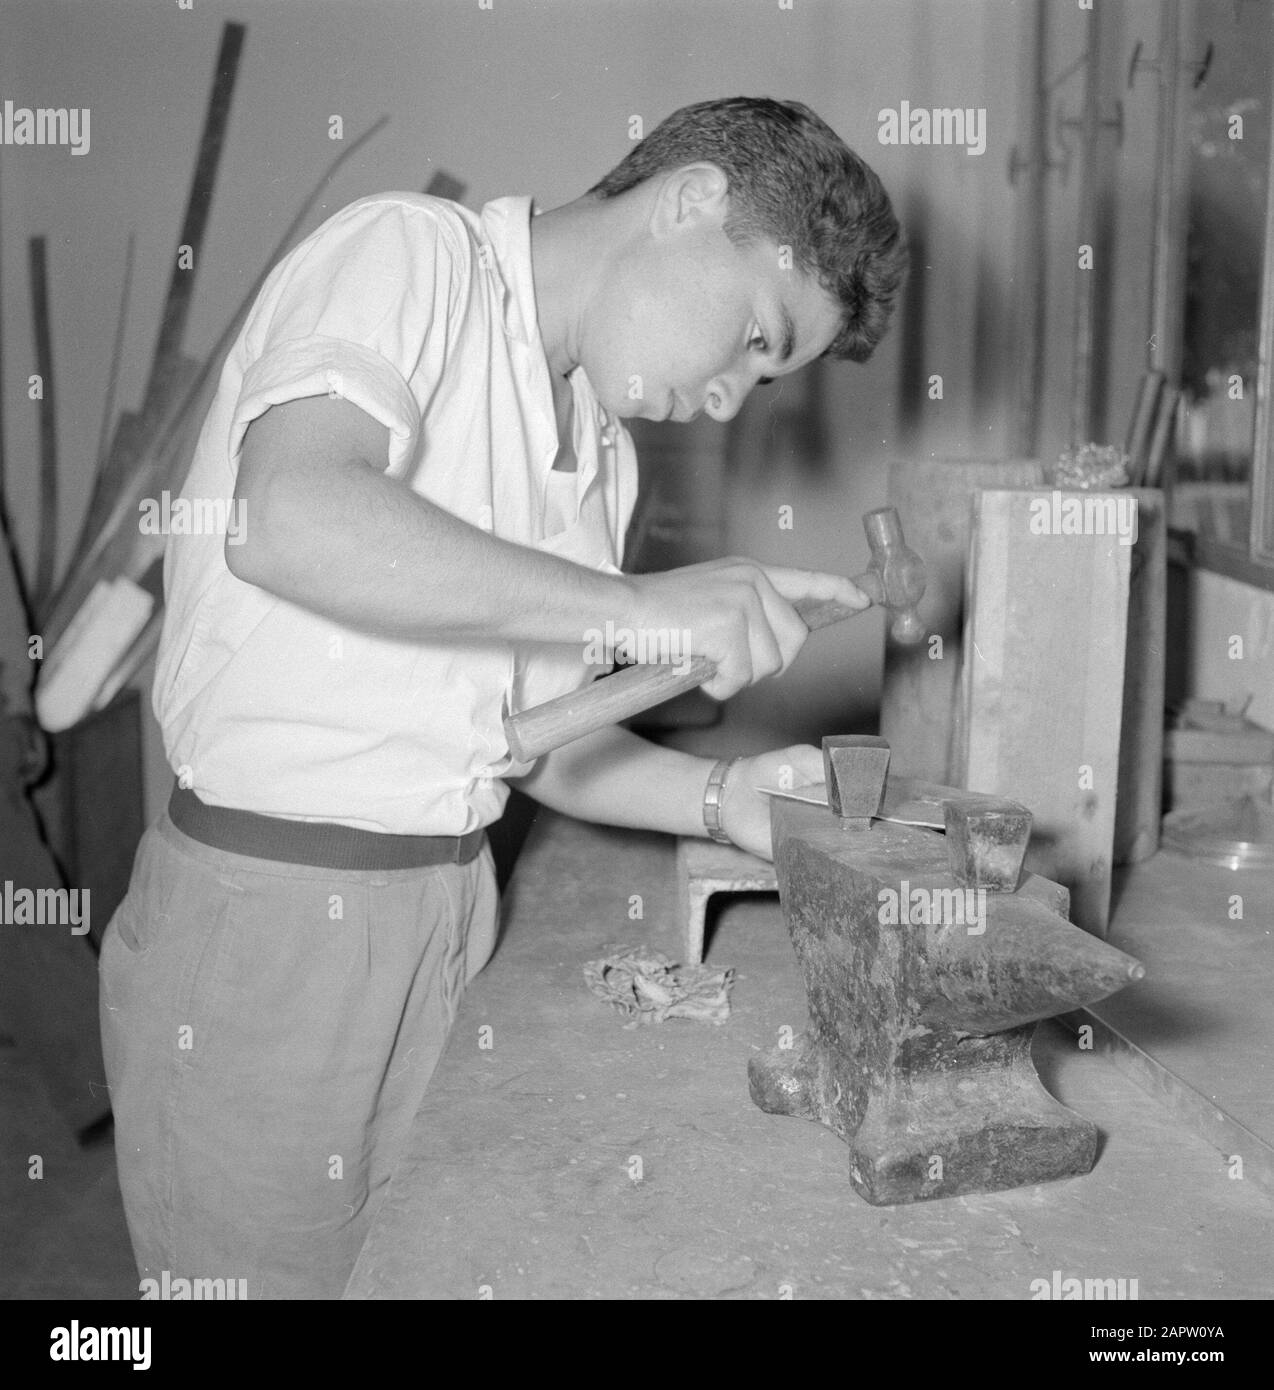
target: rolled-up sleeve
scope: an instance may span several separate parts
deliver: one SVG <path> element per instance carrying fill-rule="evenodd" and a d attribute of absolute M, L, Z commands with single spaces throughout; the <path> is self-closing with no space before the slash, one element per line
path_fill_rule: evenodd
<path fill-rule="evenodd" d="M 229 452 L 236 468 L 247 426 L 272 406 L 321 394 L 350 401 L 390 430 L 386 470 L 391 476 L 405 477 L 417 453 L 423 405 L 442 373 L 446 358 L 448 323 L 462 271 L 463 242 L 431 209 L 396 200 L 364 200 L 333 219 L 285 260 L 271 276 L 244 335 L 249 355 L 231 420 Z"/>

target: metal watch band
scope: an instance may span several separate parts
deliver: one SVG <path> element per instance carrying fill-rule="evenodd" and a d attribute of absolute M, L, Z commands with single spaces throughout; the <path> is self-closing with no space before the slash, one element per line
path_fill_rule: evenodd
<path fill-rule="evenodd" d="M 715 764 L 710 773 L 705 790 L 703 808 L 704 823 L 710 838 L 719 843 L 726 844 L 733 843 L 722 827 L 721 812 L 726 780 L 733 766 L 739 759 L 735 757 L 722 759 Z"/>

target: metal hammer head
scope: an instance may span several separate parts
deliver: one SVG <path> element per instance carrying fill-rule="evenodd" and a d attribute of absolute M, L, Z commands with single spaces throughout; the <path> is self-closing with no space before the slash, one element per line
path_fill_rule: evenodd
<path fill-rule="evenodd" d="M 924 637 L 924 626 L 916 610 L 926 586 L 926 572 L 923 560 L 906 545 L 897 511 L 891 506 L 865 513 L 863 521 L 872 555 L 871 568 L 855 580 L 876 604 L 886 607 L 893 616 L 891 635 L 899 643 L 914 644 Z"/>

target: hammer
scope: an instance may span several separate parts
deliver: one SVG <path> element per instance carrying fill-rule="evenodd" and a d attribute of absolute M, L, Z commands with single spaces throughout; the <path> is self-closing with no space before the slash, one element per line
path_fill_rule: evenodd
<path fill-rule="evenodd" d="M 593 684 L 505 718 L 504 728 L 511 753 L 516 762 L 527 762 L 605 726 L 611 725 L 705 683 L 717 669 L 710 659 L 700 655 L 680 664 L 647 664 L 631 666 Z M 887 506 L 864 514 L 864 526 L 872 555 L 871 567 L 852 580 L 874 604 L 887 608 L 893 616 L 891 634 L 897 642 L 912 644 L 922 639 L 925 630 L 915 609 L 926 588 L 925 562 L 905 545 L 897 510 Z M 811 632 L 863 611 L 834 601 L 806 600 L 794 605 Z"/>

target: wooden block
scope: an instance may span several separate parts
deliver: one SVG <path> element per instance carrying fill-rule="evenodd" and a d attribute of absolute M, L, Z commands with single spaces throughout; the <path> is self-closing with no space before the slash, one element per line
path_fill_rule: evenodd
<path fill-rule="evenodd" d="M 954 783 L 954 755 L 958 740 L 955 728 L 963 622 L 964 572 L 970 531 L 972 499 L 981 488 L 1029 486 L 1043 482 L 1039 460 L 937 459 L 896 460 L 890 467 L 888 502 L 897 509 L 909 544 L 925 560 L 928 587 L 918 609 L 928 635 L 941 638 L 941 655 L 934 656 L 930 640 L 909 647 L 886 638 L 880 732 L 893 748 L 891 771 L 944 785 Z"/>
<path fill-rule="evenodd" d="M 676 864 L 678 909 L 685 942 L 684 964 L 699 964 L 703 961 L 704 931 L 707 901 L 716 892 L 777 891 L 777 877 L 773 864 L 736 847 L 694 837 L 683 837 L 678 839 Z"/>
<path fill-rule="evenodd" d="M 1074 922 L 1099 935 L 1105 934 L 1109 909 L 1122 715 L 1131 547 L 1116 531 L 1137 503 L 1130 495 L 1037 489 L 983 491 L 977 499 L 966 587 L 959 785 L 1021 802 L 1035 815 L 1026 869 L 1063 883 L 1071 892 Z"/>
<path fill-rule="evenodd" d="M 1137 501 L 1137 540 L 1132 548 L 1126 645 L 1123 711 L 1113 862 L 1117 865 L 1138 863 L 1158 850 L 1163 793 L 1162 773 L 1164 730 L 1167 562 L 1164 492 L 1151 488 L 1129 489 Z"/>

